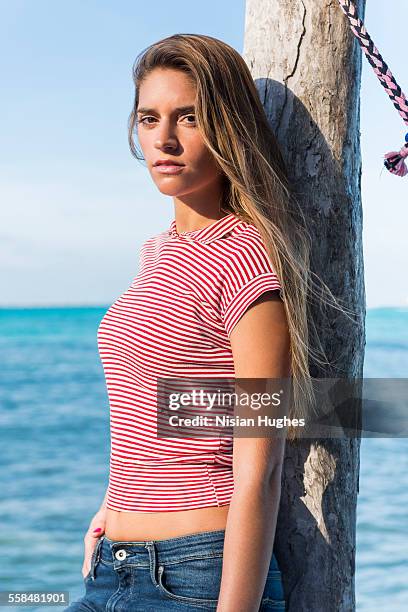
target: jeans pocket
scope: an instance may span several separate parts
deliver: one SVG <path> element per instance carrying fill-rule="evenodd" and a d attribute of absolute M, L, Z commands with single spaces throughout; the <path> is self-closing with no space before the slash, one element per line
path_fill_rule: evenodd
<path fill-rule="evenodd" d="M 265 612 L 271 610 L 280 610 L 284 611 L 286 607 L 285 599 L 282 580 L 282 575 L 280 570 L 272 567 L 269 570 L 260 607 L 258 612 Z"/>
<path fill-rule="evenodd" d="M 285 600 L 277 600 L 269 598 L 269 597 L 262 598 L 259 612 L 278 611 L 285 611 L 286 607 Z"/>
<path fill-rule="evenodd" d="M 167 563 L 161 563 L 159 560 L 158 573 L 158 581 L 157 586 L 162 594 L 168 598 L 176 601 L 209 609 L 215 610 L 217 605 L 221 581 L 222 567 L 223 558 L 221 553 L 218 555 L 211 555 L 192 557 Z"/>

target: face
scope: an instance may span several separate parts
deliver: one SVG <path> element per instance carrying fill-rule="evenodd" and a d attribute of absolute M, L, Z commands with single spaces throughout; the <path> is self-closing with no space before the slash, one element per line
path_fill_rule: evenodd
<path fill-rule="evenodd" d="M 185 74 L 179 70 L 155 68 L 141 84 L 139 92 L 137 136 L 151 176 L 161 193 L 178 198 L 189 196 L 220 193 L 221 188 L 221 174 L 212 155 L 205 146 L 195 121 L 194 104 L 196 91 L 194 86 Z M 170 160 L 183 166 L 155 165 L 158 160 Z"/>

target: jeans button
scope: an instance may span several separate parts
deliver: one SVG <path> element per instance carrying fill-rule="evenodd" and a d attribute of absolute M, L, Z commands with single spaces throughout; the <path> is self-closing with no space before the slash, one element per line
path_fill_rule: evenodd
<path fill-rule="evenodd" d="M 125 549 L 121 549 L 115 552 L 115 558 L 119 560 L 123 560 L 126 558 L 127 554 Z"/>

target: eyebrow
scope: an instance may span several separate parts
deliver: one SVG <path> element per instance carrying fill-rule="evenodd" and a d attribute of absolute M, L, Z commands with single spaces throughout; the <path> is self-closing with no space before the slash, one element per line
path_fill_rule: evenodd
<path fill-rule="evenodd" d="M 195 112 L 195 106 L 193 105 L 189 105 L 191 106 L 187 106 L 179 107 L 175 108 L 175 112 L 181 113 L 182 112 Z M 137 109 L 138 114 L 139 113 L 143 113 L 158 112 L 153 108 L 141 107 Z"/>

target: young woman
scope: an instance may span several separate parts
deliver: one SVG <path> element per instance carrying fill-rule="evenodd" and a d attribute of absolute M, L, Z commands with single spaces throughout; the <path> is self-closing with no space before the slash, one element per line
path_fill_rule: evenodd
<path fill-rule="evenodd" d="M 214 610 L 226 612 L 286 609 L 281 576 L 273 548 L 280 493 L 285 436 L 230 438 L 226 436 L 189 439 L 157 435 L 157 382 L 160 377 L 253 378 L 289 378 L 293 387 L 293 402 L 288 416 L 304 416 L 312 396 L 307 373 L 308 358 L 320 355 L 308 337 L 307 302 L 313 291 L 308 263 L 310 244 L 301 222 L 302 214 L 289 190 L 285 166 L 247 65 L 237 51 L 221 41 L 204 35 L 176 34 L 152 45 L 140 55 L 134 66 L 135 100 L 129 123 L 129 142 L 134 156 L 145 161 L 158 191 L 173 198 L 175 216 L 168 229 L 147 240 L 141 249 L 140 269 L 127 291 L 113 304 L 102 319 L 98 332 L 98 344 L 109 393 L 111 433 L 110 479 L 105 498 L 86 532 L 83 571 L 86 594 L 66 610 L 116 610 L 135 612 L 170 610 Z M 297 428 L 287 428 L 287 437 L 294 440 Z M 133 143 L 136 130 L 142 157 Z"/>

